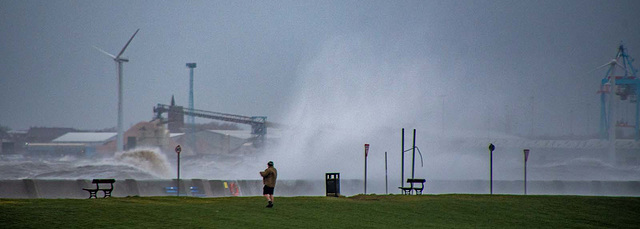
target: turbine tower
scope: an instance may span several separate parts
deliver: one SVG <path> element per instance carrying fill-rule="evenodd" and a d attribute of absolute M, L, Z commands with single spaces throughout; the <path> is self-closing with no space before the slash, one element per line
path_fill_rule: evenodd
<path fill-rule="evenodd" d="M 137 29 L 119 53 L 115 56 L 95 46 L 94 47 L 99 51 L 110 57 L 115 61 L 116 65 L 117 74 L 118 80 L 118 108 L 117 139 L 116 143 L 117 145 L 117 151 L 123 151 L 123 121 L 122 94 L 123 96 L 122 87 L 123 67 L 122 64 L 129 61 L 128 59 L 121 56 L 140 29 Z"/>

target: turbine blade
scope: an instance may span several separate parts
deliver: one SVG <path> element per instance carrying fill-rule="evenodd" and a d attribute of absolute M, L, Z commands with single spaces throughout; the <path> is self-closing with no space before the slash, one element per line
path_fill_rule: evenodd
<path fill-rule="evenodd" d="M 140 29 L 137 29 L 136 31 L 128 41 L 121 51 L 120 52 L 116 57 L 117 58 L 118 58 L 123 54 L 125 50 L 128 46 L 137 33 Z"/>
<path fill-rule="evenodd" d="M 113 55 L 95 46 L 93 46 L 94 48 L 106 55 L 114 59 L 115 59 L 117 58 Z"/>
<path fill-rule="evenodd" d="M 612 65 L 612 61 L 609 62 L 598 67 L 588 72 L 589 73 L 591 73 L 603 68 L 608 66 Z"/>
<path fill-rule="evenodd" d="M 596 68 L 599 69 L 612 65 L 612 62 L 608 62 L 608 63 L 602 65 Z"/>

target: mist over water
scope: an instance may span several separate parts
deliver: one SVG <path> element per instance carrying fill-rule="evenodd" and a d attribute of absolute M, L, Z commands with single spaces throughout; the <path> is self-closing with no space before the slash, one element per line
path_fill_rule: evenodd
<path fill-rule="evenodd" d="M 533 165 L 531 169 L 537 173 L 530 177 L 533 179 L 545 180 L 543 179 L 553 177 L 559 180 L 616 180 L 637 181 L 640 177 L 640 166 L 616 166 L 598 159 L 588 158 L 576 158 L 552 163 Z"/>
<path fill-rule="evenodd" d="M 486 146 L 476 147 L 461 147 L 457 141 L 464 141 L 468 139 L 486 139 L 486 145 L 494 138 L 520 139 L 521 137 L 500 133 L 497 122 L 506 116 L 499 109 L 509 94 L 487 97 L 484 93 L 465 92 L 464 85 L 443 77 L 447 73 L 429 64 L 436 61 L 428 58 L 416 59 L 399 59 L 381 51 L 365 39 L 350 37 L 337 37 L 325 43 L 318 55 L 300 68 L 297 86 L 298 90 L 291 103 L 290 111 L 284 120 L 289 126 L 278 145 L 269 149 L 266 160 L 274 160 L 280 172 L 279 177 L 291 179 L 323 179 L 326 172 L 340 172 L 343 178 L 354 179 L 364 179 L 364 143 L 371 144 L 368 160 L 368 179 L 380 181 L 385 177 L 385 163 L 384 154 L 387 150 L 388 175 L 391 188 L 400 183 L 401 159 L 401 128 L 405 128 L 405 149 L 411 149 L 413 128 L 417 129 L 416 145 L 420 148 L 424 165 L 416 151 L 415 177 L 436 180 L 487 180 L 489 176 L 489 155 Z M 590 158 L 569 158 L 565 160 L 552 162 L 536 162 L 535 154 L 529 164 L 529 179 L 548 180 L 636 180 L 640 173 L 640 167 L 613 166 L 608 162 Z M 523 168 L 522 149 L 504 149 L 499 146 L 494 155 L 494 179 L 511 180 L 522 179 Z M 412 151 L 405 153 L 405 179 L 412 176 Z M 563 154 L 562 149 L 558 149 L 558 154 Z"/>
<path fill-rule="evenodd" d="M 364 167 L 364 143 L 370 143 L 369 172 L 374 175 L 384 174 L 384 152 L 389 151 L 389 169 L 398 172 L 399 165 L 400 137 L 399 132 L 401 127 L 427 127 L 434 123 L 429 114 L 437 102 L 428 97 L 437 86 L 428 81 L 437 81 L 427 73 L 430 69 L 426 61 L 407 61 L 391 59 L 375 50 L 374 45 L 363 39 L 348 37 L 337 37 L 328 41 L 316 57 L 301 67 L 297 84 L 298 91 L 293 97 L 289 113 L 284 120 L 289 127 L 273 153 L 282 177 L 323 179 L 325 172 L 341 172 L 344 178 L 362 178 Z"/>

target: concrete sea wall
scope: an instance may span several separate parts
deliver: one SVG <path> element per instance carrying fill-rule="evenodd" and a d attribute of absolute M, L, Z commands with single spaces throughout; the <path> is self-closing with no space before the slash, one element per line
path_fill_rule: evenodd
<path fill-rule="evenodd" d="M 96 184 L 91 184 L 91 180 L 53 180 L 25 179 L 23 180 L 0 180 L 0 198 L 89 198 L 89 193 L 82 188 L 95 188 Z M 262 196 L 262 180 L 215 180 L 193 179 L 182 179 L 180 183 L 180 196 L 212 197 L 243 196 Z M 116 197 L 137 196 L 176 196 L 177 180 L 141 180 L 125 179 L 115 181 L 112 196 Z M 282 180 L 277 183 L 276 196 L 319 196 L 325 194 L 325 185 L 323 180 Z M 343 180 L 342 183 L 349 187 L 357 187 L 351 183 L 363 183 L 356 180 Z M 357 190 L 342 189 L 348 192 L 357 194 Z M 100 184 L 101 188 L 108 188 L 110 184 Z M 102 198 L 103 192 L 99 191 L 97 196 Z M 167 191 L 167 187 L 174 187 L 173 191 Z"/>
<path fill-rule="evenodd" d="M 51 180 L 26 179 L 22 180 L 0 180 L 0 198 L 88 198 L 89 194 L 81 188 L 94 188 L 96 186 L 89 180 Z M 640 181 L 527 181 L 527 193 L 534 195 L 591 195 L 614 196 L 640 196 Z M 187 179 L 180 181 L 180 190 L 181 196 L 213 197 L 240 196 L 262 196 L 262 180 L 221 180 Z M 165 187 L 177 187 L 177 180 L 141 180 L 126 179 L 115 181 L 112 196 L 116 197 L 137 196 L 165 196 L 176 195 L 175 191 L 167 192 Z M 485 180 L 426 180 L 424 194 L 467 193 L 484 194 L 489 193 L 489 182 Z M 276 189 L 276 196 L 325 196 L 325 180 L 283 180 L 278 182 Z M 494 194 L 522 194 L 524 190 L 522 181 L 501 181 L 493 182 Z M 363 193 L 363 180 L 340 180 L 340 194 L 349 196 Z M 368 181 L 368 193 L 385 194 L 384 181 Z M 398 187 L 389 185 L 388 189 L 390 193 L 400 194 Z M 102 197 L 103 193 L 99 192 L 97 197 Z"/>

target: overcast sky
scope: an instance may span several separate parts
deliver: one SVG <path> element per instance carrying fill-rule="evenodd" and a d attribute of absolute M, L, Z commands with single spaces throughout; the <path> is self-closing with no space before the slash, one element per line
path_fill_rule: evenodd
<path fill-rule="evenodd" d="M 131 61 L 124 64 L 124 126 L 128 127 L 138 122 L 151 120 L 153 107 L 159 103 L 168 104 L 173 94 L 179 105 L 188 106 L 188 62 L 195 62 L 195 108 L 251 116 L 267 116 L 269 120 L 283 123 L 320 121 L 334 125 L 342 124 L 331 120 L 355 120 L 364 116 L 369 122 L 386 122 L 390 128 L 421 126 L 440 130 L 443 120 L 448 127 L 477 130 L 489 127 L 504 130 L 509 122 L 515 133 L 528 133 L 533 122 L 537 132 L 552 134 L 596 132 L 598 125 L 600 99 L 596 92 L 606 71 L 589 72 L 613 58 L 621 41 L 627 47 L 631 56 L 640 57 L 640 1 L 282 1 L 0 1 L 0 124 L 19 131 L 35 126 L 95 129 L 115 127 L 117 123 L 117 80 L 114 60 L 95 50 L 93 45 L 116 55 L 136 29 L 141 29 L 124 54 Z"/>

